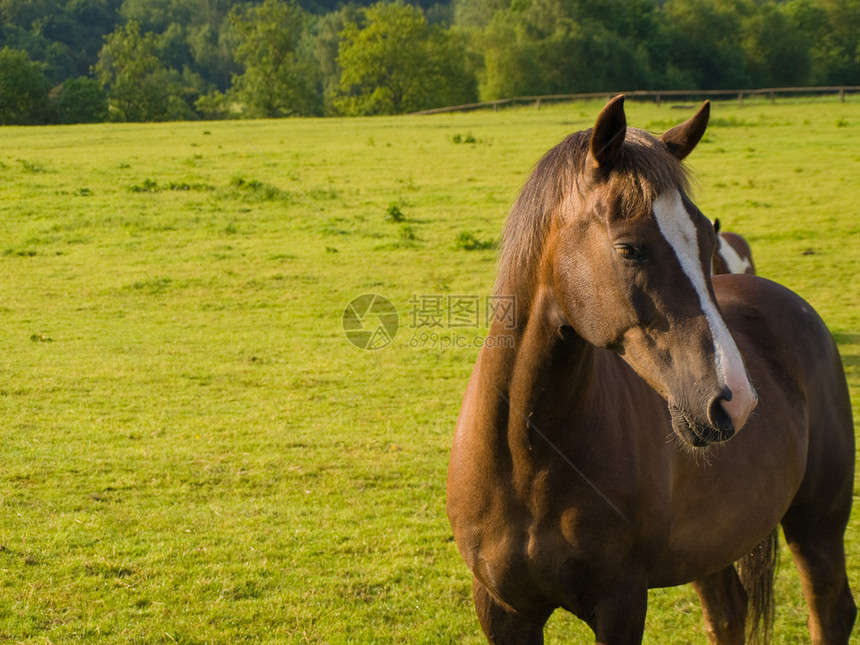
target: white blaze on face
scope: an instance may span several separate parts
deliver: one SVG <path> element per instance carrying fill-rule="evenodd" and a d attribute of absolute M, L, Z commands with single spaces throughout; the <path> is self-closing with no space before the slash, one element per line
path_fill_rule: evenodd
<path fill-rule="evenodd" d="M 743 362 L 736 344 L 710 295 L 701 264 L 697 230 L 677 191 L 668 191 L 654 201 L 653 210 L 660 231 L 674 251 L 686 276 L 690 281 L 698 295 L 701 307 L 710 328 L 714 343 L 716 372 L 721 386 L 726 386 L 732 393 L 731 401 L 722 401 L 722 406 L 731 419 L 736 431 L 742 427 L 757 403 L 757 395 L 749 382 Z"/>
<path fill-rule="evenodd" d="M 720 236 L 718 235 L 718 252 L 725 262 L 730 273 L 739 274 L 744 274 L 752 266 L 748 258 L 742 258 L 736 250 Z"/>

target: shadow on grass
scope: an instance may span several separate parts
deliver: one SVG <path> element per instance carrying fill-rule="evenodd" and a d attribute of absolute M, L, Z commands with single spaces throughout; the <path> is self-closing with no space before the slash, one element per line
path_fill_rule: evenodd
<path fill-rule="evenodd" d="M 834 333 L 833 336 L 835 340 L 840 347 L 840 352 L 846 371 L 860 370 L 860 355 L 846 352 L 847 346 L 854 345 L 860 345 L 860 334 L 854 333 Z"/>

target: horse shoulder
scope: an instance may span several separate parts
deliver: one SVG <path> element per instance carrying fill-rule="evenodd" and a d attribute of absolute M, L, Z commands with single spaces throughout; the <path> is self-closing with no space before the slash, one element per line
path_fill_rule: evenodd
<path fill-rule="evenodd" d="M 832 337 L 824 322 L 811 305 L 790 289 L 759 276 L 727 274 L 714 276 L 713 283 L 718 302 L 728 325 L 736 340 L 746 345 L 753 358 L 767 358 L 770 363 L 780 363 L 779 367 L 790 370 L 789 376 L 798 381 L 809 381 L 810 369 L 820 368 L 831 371 L 838 356 Z"/>
<path fill-rule="evenodd" d="M 844 371 L 837 347 L 825 323 L 810 304 L 785 287 L 763 278 L 749 275 L 721 275 L 714 278 L 715 292 L 730 329 L 740 347 L 760 394 L 761 401 L 758 416 L 785 415 L 784 421 L 787 427 L 796 427 L 802 423 L 804 445 L 807 452 L 807 476 L 817 468 L 828 468 L 832 471 L 846 472 L 853 468 L 854 438 L 850 400 Z M 776 399 L 781 404 L 771 403 L 767 399 Z"/>
<path fill-rule="evenodd" d="M 458 547 L 470 568 L 493 589 L 492 579 L 504 579 L 508 574 L 499 570 L 503 553 L 513 548 L 509 542 L 523 532 L 516 528 L 517 511 L 514 507 L 516 498 L 512 491 L 511 458 L 507 455 L 506 434 L 504 430 L 508 420 L 506 391 L 507 385 L 499 379 L 498 352 L 482 348 L 463 397 L 450 456 L 447 484 L 447 512 Z"/>

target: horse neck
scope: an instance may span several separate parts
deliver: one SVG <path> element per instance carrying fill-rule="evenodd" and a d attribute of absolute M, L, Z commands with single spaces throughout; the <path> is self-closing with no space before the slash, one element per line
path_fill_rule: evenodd
<path fill-rule="evenodd" d="M 503 439 L 515 458 L 518 451 L 529 450 L 529 436 L 537 432 L 544 435 L 553 434 L 555 428 L 569 429 L 571 423 L 575 423 L 592 388 L 594 373 L 595 348 L 578 336 L 568 324 L 550 286 L 540 286 L 531 293 L 517 294 L 517 302 L 522 303 L 515 328 L 507 331 L 499 321 L 495 321 L 489 336 L 494 340 L 506 334 L 512 343 L 495 342 L 483 351 L 479 365 L 482 390 L 487 401 L 496 402 L 488 407 L 492 420 L 487 429 L 496 433 L 496 439 Z M 558 423 L 546 416 L 558 415 Z M 538 419 L 535 415 L 539 409 L 544 416 Z"/>
<path fill-rule="evenodd" d="M 525 404 L 530 401 L 537 390 L 575 385 L 581 389 L 587 386 L 592 374 L 594 347 L 579 337 L 569 325 L 552 289 L 542 286 L 537 290 L 525 314 L 515 348 L 515 360 L 511 366 L 509 389 L 511 395 Z"/>

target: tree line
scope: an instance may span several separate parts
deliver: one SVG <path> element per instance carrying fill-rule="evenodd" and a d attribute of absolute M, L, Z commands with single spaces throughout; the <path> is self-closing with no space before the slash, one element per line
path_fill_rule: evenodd
<path fill-rule="evenodd" d="M 718 89 L 786 86 L 860 84 L 860 0 L 455 0 L 435 4 L 380 1 L 373 4 L 333 4 L 339 0 L 266 0 L 257 3 L 232 0 L 0 0 L 0 124 L 27 124 L 301 116 L 390 114 L 513 96 L 646 89 Z"/>

